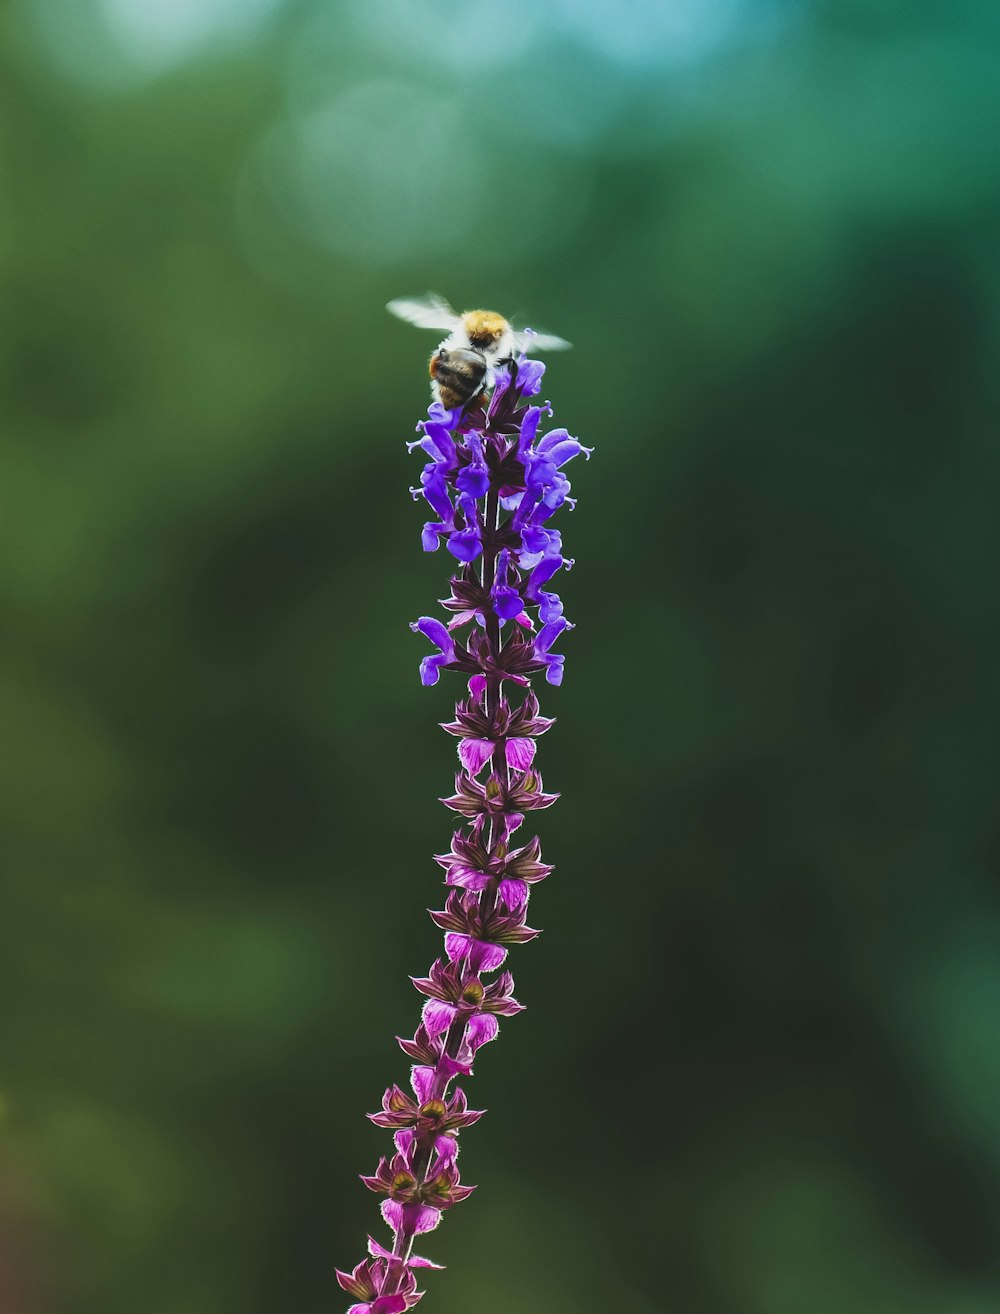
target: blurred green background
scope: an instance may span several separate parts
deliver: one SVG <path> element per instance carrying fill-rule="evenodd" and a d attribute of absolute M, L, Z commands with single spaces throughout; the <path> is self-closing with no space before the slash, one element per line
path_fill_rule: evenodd
<path fill-rule="evenodd" d="M 598 451 L 572 472 L 581 505 L 562 525 L 569 552 L 567 680 L 542 706 L 560 719 L 539 759 L 562 800 L 538 825 L 555 876 L 535 893 L 532 921 L 547 933 L 513 962 L 526 1012 L 482 1056 L 473 1088 L 492 1114 L 465 1139 L 464 1176 L 482 1187 L 423 1248 L 449 1268 L 429 1279 L 428 1311 L 533 1314 L 993 1314 L 1000 1306 L 1000 916 L 997 886 L 996 352 L 1000 306 L 1000 8 L 985 0 L 111 0 L 10 0 L 0 15 L 0 268 L 3 917 L 0 921 L 0 1308 L 4 1314 L 319 1314 L 347 1306 L 331 1272 L 358 1260 L 376 1203 L 357 1181 L 387 1142 L 362 1116 L 407 1068 L 391 1037 L 414 1026 L 419 1001 L 406 977 L 425 969 L 440 939 L 421 910 L 437 900 L 454 743 L 437 729 L 461 683 L 421 689 L 410 622 L 442 594 L 448 558 L 421 555 L 407 440 L 427 401 L 425 359 L 435 340 L 387 318 L 386 299 L 436 289 L 460 306 L 485 304 L 574 340 L 545 378 L 558 420 Z"/>

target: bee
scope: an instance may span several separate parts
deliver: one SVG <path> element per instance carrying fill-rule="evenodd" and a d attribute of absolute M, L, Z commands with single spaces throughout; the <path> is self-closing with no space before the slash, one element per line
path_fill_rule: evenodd
<path fill-rule="evenodd" d="M 394 315 L 421 328 L 446 330 L 448 334 L 430 357 L 429 370 L 433 398 L 449 409 L 465 405 L 493 384 L 496 368 L 513 360 L 515 353 L 527 350 L 564 350 L 572 345 L 558 336 L 515 330 L 501 314 L 486 310 L 471 310 L 458 315 L 447 302 L 434 293 L 425 297 L 394 299 L 386 307 Z"/>

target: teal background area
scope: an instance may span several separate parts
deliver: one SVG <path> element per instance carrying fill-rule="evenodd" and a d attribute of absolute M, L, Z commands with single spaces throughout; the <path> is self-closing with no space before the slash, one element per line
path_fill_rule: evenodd
<path fill-rule="evenodd" d="M 537 823 L 554 874 L 532 897 L 541 940 L 512 954 L 524 1013 L 482 1055 L 469 1095 L 490 1114 L 464 1137 L 463 1177 L 481 1187 L 422 1247 L 448 1271 L 429 1275 L 424 1309 L 442 1314 L 993 1314 L 1000 1306 L 1000 901 L 997 888 L 997 399 L 1000 9 L 985 0 L 466 0 L 11 0 L 0 15 L 0 516 L 2 913 L 0 920 L 0 1308 L 7 1314 L 311 1314 L 347 1307 L 332 1270 L 357 1263 L 378 1207 L 358 1181 L 389 1141 L 362 1116 L 407 1069 L 392 1036 L 413 1028 L 420 1003 L 406 977 L 425 971 L 440 941 L 423 910 L 437 905 L 455 743 L 437 729 L 462 685 L 419 686 L 420 641 L 406 627 L 444 592 L 448 558 L 421 554 L 410 439 L 427 402 L 426 358 L 435 340 L 387 317 L 388 298 L 437 290 L 461 307 L 484 304 L 573 340 L 544 380 L 559 422 L 598 451 L 570 468 L 580 506 L 566 516 L 567 679 L 541 698 L 558 723 L 539 748 L 545 783 L 563 796 Z"/>

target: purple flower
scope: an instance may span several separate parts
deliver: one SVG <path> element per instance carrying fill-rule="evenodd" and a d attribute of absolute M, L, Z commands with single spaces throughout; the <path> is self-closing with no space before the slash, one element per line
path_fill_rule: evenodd
<path fill-rule="evenodd" d="M 437 513 L 443 525 L 450 527 L 454 526 L 454 509 L 449 492 L 448 483 L 444 469 L 441 465 L 432 462 L 427 464 L 421 474 L 421 489 L 410 489 L 414 496 L 423 496 Z"/>
<path fill-rule="evenodd" d="M 533 568 L 524 591 L 524 602 L 538 604 L 541 594 L 542 587 L 560 569 L 567 563 L 557 552 L 541 559 Z"/>
<path fill-rule="evenodd" d="M 521 568 L 530 569 L 537 566 L 545 559 L 558 559 L 562 565 L 561 549 L 562 545 L 560 531 L 548 530 L 536 524 L 528 524 L 521 531 L 522 550 L 518 557 Z"/>
<path fill-rule="evenodd" d="M 474 499 L 486 497 L 489 487 L 489 472 L 484 459 L 482 438 L 480 434 L 472 432 L 467 435 L 466 444 L 469 456 L 469 461 L 458 474 L 455 481 L 457 489 Z"/>
<path fill-rule="evenodd" d="M 574 506 L 564 466 L 588 449 L 561 427 L 538 436 L 547 407 L 526 402 L 540 391 L 544 366 L 524 356 L 493 368 L 491 391 L 452 411 L 434 402 L 413 444 L 426 458 L 414 496 L 425 500 L 437 518 L 423 525 L 424 550 L 434 551 L 444 539 L 448 553 L 461 563 L 442 602 L 450 623 L 424 615 L 410 626 L 436 649 L 419 662 L 422 684 L 437 684 L 442 670 L 458 671 L 468 682 L 468 696 L 459 696 L 453 719 L 442 727 L 456 738 L 459 763 L 454 793 L 441 801 L 460 818 L 447 852 L 434 856 L 444 873 L 445 905 L 429 914 L 444 936 L 444 952 L 414 985 L 424 997 L 420 1021 L 412 1037 L 396 1037 L 411 1065 L 408 1085 L 389 1083 L 370 1121 L 393 1134 L 393 1149 L 362 1182 L 381 1197 L 381 1214 L 392 1235 L 391 1249 L 369 1238 L 369 1256 L 350 1272 L 336 1273 L 341 1286 L 356 1300 L 349 1314 L 402 1314 L 421 1298 L 413 1270 L 440 1267 L 412 1253 L 414 1238 L 439 1226 L 443 1213 L 472 1194 L 457 1172 L 459 1137 L 482 1117 L 454 1081 L 471 1077 L 478 1053 L 498 1037 L 501 1020 L 522 1012 L 506 962 L 511 949 L 539 936 L 526 922 L 531 889 L 551 873 L 536 835 L 518 846 L 514 839 L 527 816 L 556 802 L 535 767 L 536 741 L 554 722 L 541 713 L 530 681 L 541 672 L 553 686 L 561 681 L 565 657 L 551 648 L 569 628 L 559 595 L 547 587 L 557 572 L 574 564 L 563 553 L 561 533 L 549 523 L 564 506 Z"/>
<path fill-rule="evenodd" d="M 538 617 L 541 624 L 547 626 L 553 623 L 563 615 L 563 605 L 560 597 L 553 592 L 539 591 L 539 600 Z"/>
<path fill-rule="evenodd" d="M 474 498 L 467 493 L 461 493 L 458 498 L 465 521 L 465 527 L 449 534 L 447 545 L 449 551 L 460 561 L 470 562 L 476 559 L 482 552 L 482 539 L 477 506 Z"/>
<path fill-rule="evenodd" d="M 433 405 L 429 411 L 429 419 L 421 424 L 428 444 L 425 448 L 437 460 L 442 462 L 450 469 L 454 469 L 457 464 L 457 455 L 455 442 L 451 431 L 454 425 L 450 418 L 452 414 L 439 407 L 432 418 L 431 411 L 436 411 Z M 448 418 L 441 418 L 441 412 Z"/>
<path fill-rule="evenodd" d="M 452 425 L 447 418 L 451 415 L 436 404 L 429 409 L 428 419 L 418 424 L 417 431 L 422 433 L 424 437 L 406 444 L 410 451 L 418 448 L 422 450 L 435 461 L 443 463 L 448 469 L 453 470 L 457 465 L 457 452 L 455 442 L 451 432 Z"/>
<path fill-rule="evenodd" d="M 546 678 L 550 684 L 559 685 L 563 677 L 564 656 L 550 653 L 551 645 L 563 632 L 574 627 L 561 614 L 561 604 L 555 595 L 548 595 L 549 599 L 554 599 L 558 606 L 558 610 L 551 620 L 543 625 L 535 640 L 534 646 L 536 655 L 545 668 Z"/>
<path fill-rule="evenodd" d="M 521 462 L 526 464 L 530 457 L 542 415 L 546 408 L 537 405 L 526 408 L 519 428 L 518 451 L 518 457 Z"/>
<path fill-rule="evenodd" d="M 439 654 L 423 657 L 420 666 L 421 681 L 426 686 L 438 683 L 440 669 L 456 660 L 455 644 L 443 623 L 431 617 L 422 617 L 410 625 L 411 630 L 422 634 L 440 649 Z"/>
<path fill-rule="evenodd" d="M 523 611 L 523 604 L 518 590 L 507 581 L 511 570 L 511 552 L 505 548 L 500 551 L 497 559 L 495 577 L 490 593 L 495 614 L 502 620 L 511 620 L 521 615 Z"/>
<path fill-rule="evenodd" d="M 535 446 L 536 455 L 543 457 L 555 467 L 559 468 L 581 453 L 585 454 L 588 461 L 595 448 L 585 448 L 576 438 L 571 437 L 565 428 L 558 428 L 548 432 Z"/>
<path fill-rule="evenodd" d="M 518 364 L 517 371 L 517 388 L 523 396 L 535 396 L 540 389 L 542 378 L 545 372 L 545 367 L 543 363 L 522 357 Z"/>

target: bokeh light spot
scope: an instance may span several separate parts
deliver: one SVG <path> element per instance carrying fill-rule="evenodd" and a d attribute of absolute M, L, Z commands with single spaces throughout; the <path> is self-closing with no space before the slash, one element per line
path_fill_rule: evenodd
<path fill-rule="evenodd" d="M 72 83 L 97 90 L 113 91 L 125 89 L 153 78 L 210 47 L 238 44 L 253 37 L 282 0 L 76 0 L 69 6 L 58 0 L 36 0 L 22 5 L 21 16 L 26 32 L 58 73 Z"/>
<path fill-rule="evenodd" d="M 166 65 L 186 58 L 214 40 L 237 38 L 250 33 L 280 4 L 280 0 L 101 0 L 101 6 L 107 22 L 120 47 L 132 57 L 148 65 Z"/>
<path fill-rule="evenodd" d="M 490 0 L 429 0 L 417 6 L 410 0 L 351 0 L 353 17 L 369 39 L 392 50 L 405 50 L 411 63 L 415 51 L 432 62 L 472 74 L 485 69 L 494 70 L 515 60 L 526 50 L 534 37 L 541 17 L 539 6 L 527 6 L 522 3 L 500 8 Z M 494 87 L 487 92 L 502 97 L 502 87 Z"/>
<path fill-rule="evenodd" d="M 593 0 L 555 0 L 556 11 L 563 26 L 609 60 L 633 66 L 665 64 L 683 65 L 701 58 L 724 43 L 738 29 L 743 9 L 742 0 L 620 0 L 612 6 Z"/>
<path fill-rule="evenodd" d="M 269 140 L 271 178 L 286 192 L 284 200 L 311 239 L 334 253 L 382 261 L 400 259 L 414 252 L 440 252 L 466 235 L 483 212 L 485 189 L 481 158 L 450 98 L 400 82 L 372 81 L 353 87 L 330 104 L 278 130 Z"/>

